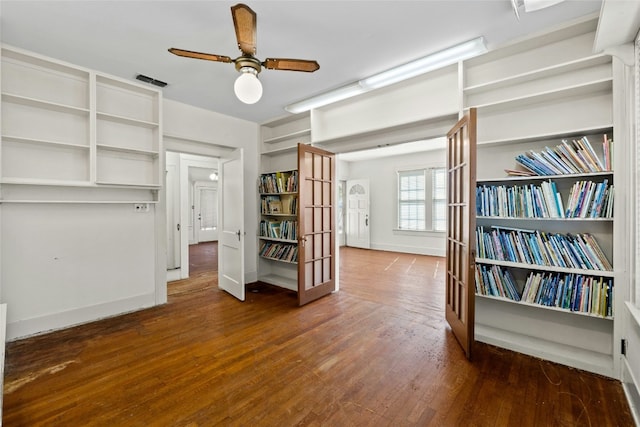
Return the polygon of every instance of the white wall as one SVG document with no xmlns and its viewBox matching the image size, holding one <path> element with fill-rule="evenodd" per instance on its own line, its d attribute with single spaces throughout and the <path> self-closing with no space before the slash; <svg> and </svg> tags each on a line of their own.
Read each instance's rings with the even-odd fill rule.
<svg viewBox="0 0 640 427">
<path fill-rule="evenodd" d="M 7 302 L 7 339 L 14 339 L 137 310 L 166 302 L 166 208 L 163 189 L 159 193 L 157 204 L 151 204 L 148 212 L 134 212 L 133 201 L 149 199 L 148 190 L 62 187 L 44 188 L 21 186 L 21 194 L 34 194 L 37 199 L 47 198 L 77 201 L 73 203 L 2 204 L 0 228 L 2 257 L 0 264 L 3 302 Z M 168 100 L 163 101 L 163 115 L 165 133 L 188 140 L 196 154 L 224 154 L 229 148 L 242 147 L 245 153 L 245 206 L 247 218 L 254 218 L 257 207 L 257 165 L 258 125 Z M 255 281 L 257 276 L 255 239 L 247 239 L 245 247 L 246 281 Z M 257 224 L 252 219 L 246 223 L 247 236 L 256 235 Z M 11 187 L 2 186 L 3 197 L 11 198 Z M 103 203 L 98 200 L 131 200 L 131 203 Z"/>
<path fill-rule="evenodd" d="M 397 171 L 415 168 L 430 167 L 445 167 L 446 158 L 444 149 L 418 153 L 352 162 L 348 162 L 347 179 L 368 179 L 370 184 L 370 234 L 371 248 L 375 249 L 402 252 L 441 256 L 445 256 L 445 232 L 418 232 L 393 230 L 397 228 Z M 345 175 L 339 172 L 342 180 Z"/>
<path fill-rule="evenodd" d="M 155 206 L 151 206 L 149 212 L 135 213 L 132 203 L 108 204 L 4 204 L 2 208 L 2 266 L 3 300 L 8 306 L 7 338 L 11 339 L 93 320 L 103 317 L 155 305 L 155 251 L 156 245 L 155 222 Z"/>
</svg>

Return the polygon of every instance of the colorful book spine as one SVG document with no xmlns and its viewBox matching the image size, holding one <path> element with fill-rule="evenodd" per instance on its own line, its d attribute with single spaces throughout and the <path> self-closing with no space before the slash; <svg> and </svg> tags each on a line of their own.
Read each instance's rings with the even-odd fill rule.
<svg viewBox="0 0 640 427">
<path fill-rule="evenodd" d="M 546 147 L 539 152 L 530 151 L 517 155 L 515 161 L 531 173 L 542 176 L 586 173 L 608 171 L 612 171 L 612 143 L 605 134 L 603 144 L 603 156 L 598 155 L 586 136 L 572 141 L 562 140 L 560 144 L 555 147 Z M 529 173 L 523 173 L 516 170 L 508 169 L 509 174 L 525 176 Z"/>
<path fill-rule="evenodd" d="M 532 264 L 575 269 L 609 271 L 613 270 L 612 266 L 602 251 L 594 237 L 588 233 L 575 235 L 526 230 L 492 226 L 492 230 L 486 230 L 481 226 L 476 229 L 476 246 L 478 250 L 479 257 L 482 258 L 526 264 Z"/>
</svg>

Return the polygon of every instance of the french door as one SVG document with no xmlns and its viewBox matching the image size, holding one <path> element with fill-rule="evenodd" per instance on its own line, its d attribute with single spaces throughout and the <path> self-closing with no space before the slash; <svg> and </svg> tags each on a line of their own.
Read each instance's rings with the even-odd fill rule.
<svg viewBox="0 0 640 427">
<path fill-rule="evenodd" d="M 476 111 L 473 107 L 447 134 L 447 222 L 446 263 L 447 267 L 446 282 L 446 319 L 466 354 L 467 358 L 471 358 L 474 339 L 474 299 L 475 285 L 474 280 L 475 252 L 475 198 L 476 176 Z"/>
<path fill-rule="evenodd" d="M 299 195 L 299 209 L 298 268 L 298 305 L 304 305 L 334 291 L 336 286 L 335 275 L 335 192 L 335 154 L 308 145 L 298 144 Z"/>
</svg>

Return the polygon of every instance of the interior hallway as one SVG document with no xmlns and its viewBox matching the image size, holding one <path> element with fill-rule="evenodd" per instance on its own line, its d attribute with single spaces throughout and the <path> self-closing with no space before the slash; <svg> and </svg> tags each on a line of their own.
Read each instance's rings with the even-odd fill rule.
<svg viewBox="0 0 640 427">
<path fill-rule="evenodd" d="M 189 280 L 180 280 L 167 283 L 167 290 L 168 296 L 175 295 L 181 293 L 198 291 L 211 288 L 217 283 L 218 261 L 218 255 L 217 251 L 218 245 L 217 241 L 189 245 Z"/>
<path fill-rule="evenodd" d="M 474 362 L 468 362 L 444 320 L 444 258 L 341 248 L 341 291 L 298 309 L 294 293 L 265 285 L 254 286 L 242 303 L 217 288 L 216 275 L 202 274 L 186 281 L 197 290 L 170 295 L 166 305 L 12 343 L 7 345 L 4 420 L 6 426 L 60 425 L 137 426 L 282 426 L 305 425 L 328 426 L 631 426 L 633 422 L 619 382 L 478 343 Z"/>
</svg>

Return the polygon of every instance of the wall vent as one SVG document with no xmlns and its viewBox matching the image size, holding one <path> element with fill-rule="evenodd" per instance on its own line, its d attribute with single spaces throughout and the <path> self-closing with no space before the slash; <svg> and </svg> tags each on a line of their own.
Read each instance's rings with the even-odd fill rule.
<svg viewBox="0 0 640 427">
<path fill-rule="evenodd" d="M 161 87 L 163 87 L 167 86 L 167 83 L 142 74 L 138 74 L 137 76 L 136 74 L 136 79 L 141 81 Z"/>
</svg>

